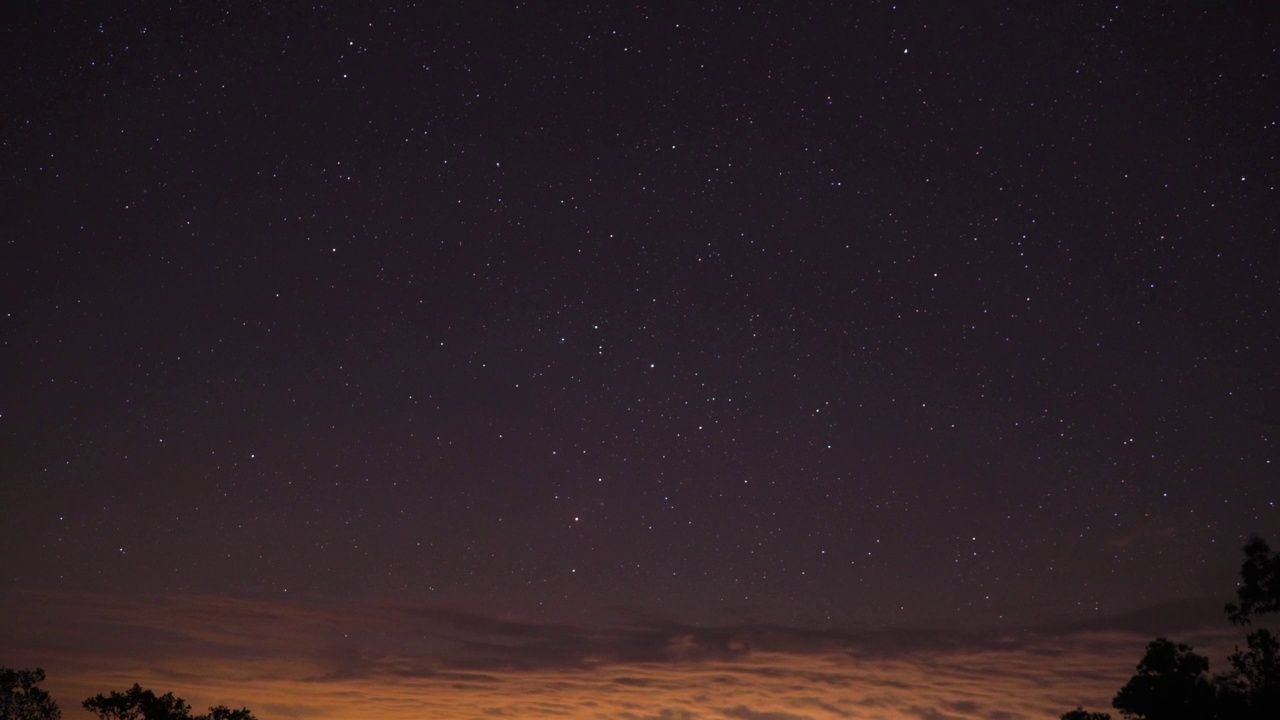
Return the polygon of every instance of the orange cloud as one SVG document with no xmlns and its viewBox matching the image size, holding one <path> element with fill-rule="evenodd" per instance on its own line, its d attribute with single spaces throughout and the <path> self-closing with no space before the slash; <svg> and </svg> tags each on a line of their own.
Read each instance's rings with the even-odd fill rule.
<svg viewBox="0 0 1280 720">
<path fill-rule="evenodd" d="M 428 717 L 450 720 L 537 719 L 705 720 L 951 719 L 1055 717 L 1081 703 L 1101 710 L 1132 669 L 1150 636 L 1121 629 L 1020 634 L 1002 638 L 924 633 L 846 633 L 761 625 L 703 628 L 639 617 L 608 628 L 527 622 L 436 606 L 410 606 L 370 602 L 282 603 L 197 596 L 134 598 L 56 594 L 0 594 L 7 624 L 0 647 L 6 665 L 47 669 L 47 688 L 59 700 L 68 720 L 89 716 L 77 707 L 83 697 L 138 682 L 159 691 L 173 691 L 199 708 L 218 703 L 251 707 L 262 719 L 293 718 L 388 720 Z M 1186 638 L 1222 650 L 1228 634 Z"/>
</svg>

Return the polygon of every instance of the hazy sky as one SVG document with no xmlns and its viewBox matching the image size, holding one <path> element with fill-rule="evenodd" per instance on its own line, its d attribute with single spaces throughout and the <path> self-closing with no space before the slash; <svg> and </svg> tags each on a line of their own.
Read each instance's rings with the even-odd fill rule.
<svg viewBox="0 0 1280 720">
<path fill-rule="evenodd" d="M 0 125 L 0 547 L 0 666 L 43 666 L 69 720 L 85 695 L 141 682 L 203 703 L 245 704 L 270 717 L 558 717 L 650 719 L 1031 718 L 1107 701 L 1157 633 L 1230 648 L 1220 607 L 1230 596 L 1246 536 L 1280 537 L 1280 266 L 1277 262 L 1280 65 L 1269 3 L 707 3 L 525 2 L 113 4 L 27 3 L 4 22 Z"/>
</svg>

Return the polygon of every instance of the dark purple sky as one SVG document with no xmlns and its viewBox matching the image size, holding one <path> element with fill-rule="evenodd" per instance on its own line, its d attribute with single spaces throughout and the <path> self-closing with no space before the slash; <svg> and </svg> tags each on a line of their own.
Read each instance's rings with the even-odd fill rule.
<svg viewBox="0 0 1280 720">
<path fill-rule="evenodd" d="M 590 625 L 620 610 L 697 626 L 757 622 L 790 627 L 1001 629 L 1096 623 L 1162 603 L 1229 598 L 1243 538 L 1280 529 L 1280 356 L 1277 159 L 1280 142 L 1280 62 L 1268 3 L 855 3 L 701 4 L 450 2 L 376 8 L 233 2 L 216 5 L 25 3 L 4 22 L 0 359 L 0 540 L 7 549 L 1 585 L 23 592 L 217 596 L 252 601 L 375 598 Z"/>
</svg>

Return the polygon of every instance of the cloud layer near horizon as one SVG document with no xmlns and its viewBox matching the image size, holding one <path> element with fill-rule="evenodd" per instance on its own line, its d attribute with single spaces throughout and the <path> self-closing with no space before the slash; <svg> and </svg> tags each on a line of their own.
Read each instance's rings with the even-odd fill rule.
<svg viewBox="0 0 1280 720">
<path fill-rule="evenodd" d="M 602 627 L 533 622 L 429 605 L 409 606 L 386 603 L 282 603 L 200 596 L 143 598 L 12 593 L 0 596 L 6 622 L 0 665 L 44 667 L 50 676 L 46 684 L 70 720 L 86 715 L 77 706 L 84 697 L 137 682 L 161 692 L 173 691 L 199 708 L 218 703 L 249 706 L 262 718 L 365 718 L 372 720 L 419 718 L 623 718 L 627 720 L 807 720 L 841 718 L 946 720 L 1052 718 L 1079 704 L 1104 709 L 1152 637 L 1123 621 L 998 637 L 927 632 L 835 632 L 757 625 L 699 628 L 648 617 L 630 617 Z M 1182 636 L 1207 651 L 1230 647 L 1229 630 Z"/>
</svg>

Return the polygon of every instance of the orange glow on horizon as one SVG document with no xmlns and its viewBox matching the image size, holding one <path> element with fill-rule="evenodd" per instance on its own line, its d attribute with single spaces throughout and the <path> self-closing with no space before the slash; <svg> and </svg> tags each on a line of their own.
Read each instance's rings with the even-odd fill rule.
<svg viewBox="0 0 1280 720">
<path fill-rule="evenodd" d="M 67 720 L 91 717 L 78 706 L 83 697 L 139 683 L 158 692 L 174 691 L 199 711 L 213 704 L 250 707 L 260 719 L 301 718 L 356 720 L 539 718 L 663 720 L 730 717 L 740 720 L 917 719 L 921 717 L 988 718 L 1001 711 L 1011 718 L 1054 718 L 1078 705 L 1104 711 L 1150 638 L 1112 631 L 937 644 L 941 646 L 859 648 L 822 642 L 786 650 L 734 645 L 730 652 L 703 653 L 687 638 L 671 638 L 659 659 L 582 658 L 576 665 L 477 661 L 448 648 L 432 649 L 449 630 L 405 623 L 395 609 L 374 605 L 319 609 L 282 604 L 201 597 L 152 598 L 144 601 L 45 595 L 15 607 L 25 628 L 5 663 L 20 667 L 43 666 L 49 675 L 45 686 L 59 703 Z M 41 636 L 34 628 L 79 604 L 78 620 Z M 466 639 L 470 643 L 505 652 L 502 641 Z"/>
</svg>

